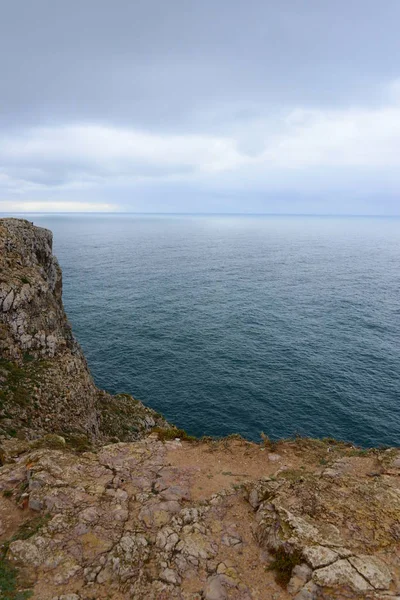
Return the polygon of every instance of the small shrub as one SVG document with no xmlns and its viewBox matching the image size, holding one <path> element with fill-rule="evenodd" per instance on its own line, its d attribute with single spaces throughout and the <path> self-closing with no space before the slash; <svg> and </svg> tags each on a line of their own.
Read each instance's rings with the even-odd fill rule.
<svg viewBox="0 0 400 600">
<path fill-rule="evenodd" d="M 84 452 L 92 450 L 92 445 L 87 435 L 83 434 L 76 434 L 67 434 L 65 435 L 67 446 L 71 448 L 77 452 Z"/>
<path fill-rule="evenodd" d="M 262 440 L 262 443 L 266 449 L 273 453 L 274 451 L 275 453 L 278 447 L 278 442 L 270 439 L 270 437 L 262 432 L 261 431 L 260 436 Z"/>
<path fill-rule="evenodd" d="M 158 437 L 160 441 L 173 440 L 177 438 L 184 441 L 194 441 L 196 438 L 187 434 L 185 430 L 173 427 L 169 428 L 155 427 L 152 429 L 152 433 L 157 433 Z"/>
<path fill-rule="evenodd" d="M 293 568 L 302 562 L 302 557 L 300 552 L 296 550 L 290 551 L 286 550 L 283 546 L 272 552 L 274 559 L 269 565 L 268 570 L 275 571 L 275 577 L 276 581 L 280 586 L 285 587 L 288 585 L 291 577 Z"/>
<path fill-rule="evenodd" d="M 39 439 L 32 444 L 32 447 L 38 448 L 61 449 L 65 449 L 66 445 L 66 441 L 65 438 L 56 434 L 48 434 L 43 437 Z"/>
<path fill-rule="evenodd" d="M 31 362 L 35 360 L 35 357 L 30 354 L 27 352 L 26 351 L 23 355 L 23 358 L 24 362 Z"/>
<path fill-rule="evenodd" d="M 280 472 L 280 477 L 281 477 L 292 483 L 305 481 L 304 480 L 307 475 L 308 474 L 303 471 L 299 469 L 286 469 Z"/>
</svg>

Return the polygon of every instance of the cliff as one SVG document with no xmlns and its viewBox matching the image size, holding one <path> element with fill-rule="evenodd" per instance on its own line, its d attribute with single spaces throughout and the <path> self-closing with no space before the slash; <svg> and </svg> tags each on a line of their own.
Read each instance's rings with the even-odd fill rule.
<svg viewBox="0 0 400 600">
<path fill-rule="evenodd" d="M 320 440 L 300 439 L 272 442 L 265 436 L 261 445 L 234 436 L 221 440 L 192 440 L 126 394 L 114 397 L 95 388 L 83 355 L 72 334 L 62 306 L 61 270 L 51 252 L 51 233 L 22 220 L 0 219 L 0 449 L 3 464 L 0 468 L 0 599 L 5 600 L 103 600 L 343 600 L 347 599 L 400 600 L 400 453 L 398 449 L 364 450 L 330 439 Z"/>
<path fill-rule="evenodd" d="M 91 441 L 97 442 L 109 439 L 132 440 L 162 421 L 154 412 L 126 395 L 115 398 L 97 389 L 92 379 L 82 352 L 73 335 L 62 304 L 62 276 L 60 267 L 52 252 L 52 232 L 35 226 L 25 220 L 13 219 L 0 219 L 0 384 L 0 434 L 32 438 L 45 433 L 84 434 Z"/>
</svg>

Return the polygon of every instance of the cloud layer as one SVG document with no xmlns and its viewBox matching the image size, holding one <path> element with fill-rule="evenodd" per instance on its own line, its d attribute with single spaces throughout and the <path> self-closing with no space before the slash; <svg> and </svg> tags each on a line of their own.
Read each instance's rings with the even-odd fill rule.
<svg viewBox="0 0 400 600">
<path fill-rule="evenodd" d="M 390 0 L 379 10 L 374 2 L 357 0 L 330 5 L 313 0 L 306 6 L 293 0 L 285 0 L 274 7 L 259 0 L 215 3 L 173 0 L 168 6 L 155 0 L 144 4 L 120 0 L 112 7 L 108 2 L 87 0 L 83 7 L 74 0 L 68 7 L 42 0 L 26 7 L 22 20 L 20 0 L 7 7 L 0 28 L 0 65 L 4 74 L 0 118 L 0 211 L 35 210 L 168 210 L 290 211 L 294 205 L 297 212 L 312 210 L 318 212 L 400 212 L 400 81 L 396 56 L 400 46 L 394 19 L 400 16 L 399 3 Z"/>
</svg>

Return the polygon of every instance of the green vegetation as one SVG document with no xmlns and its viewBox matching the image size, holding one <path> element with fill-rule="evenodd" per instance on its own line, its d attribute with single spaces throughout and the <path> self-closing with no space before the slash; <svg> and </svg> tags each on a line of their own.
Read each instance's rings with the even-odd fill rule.
<svg viewBox="0 0 400 600">
<path fill-rule="evenodd" d="M 56 434 L 46 434 L 46 435 L 32 443 L 31 446 L 33 448 L 39 448 L 60 449 L 65 449 L 66 445 L 66 441 L 64 437 Z"/>
<path fill-rule="evenodd" d="M 33 356 L 27 352 L 26 351 L 23 355 L 23 358 L 24 362 L 30 362 L 34 360 L 35 360 L 34 356 Z"/>
<path fill-rule="evenodd" d="M 48 514 L 35 517 L 21 524 L 17 531 L 11 539 L 11 541 L 22 540 L 26 540 L 34 535 L 43 527 L 47 524 L 51 517 L 49 514 Z"/>
<path fill-rule="evenodd" d="M 195 441 L 196 438 L 187 434 L 185 430 L 173 427 L 169 428 L 155 427 L 152 429 L 152 433 L 157 433 L 159 440 L 163 441 L 168 440 L 173 440 L 177 438 L 184 441 Z"/>
<path fill-rule="evenodd" d="M 6 433 L 11 437 L 16 438 L 18 433 L 16 429 L 7 427 L 8 428 L 5 428 Z"/>
<path fill-rule="evenodd" d="M 93 449 L 92 444 L 87 435 L 78 433 L 69 433 L 63 435 L 66 441 L 67 447 L 72 449 L 79 453 L 89 451 Z"/>
<path fill-rule="evenodd" d="M 278 441 L 271 440 L 269 436 L 261 432 L 260 435 L 262 442 L 263 446 L 268 450 L 273 453 L 277 451 L 279 443 Z"/>
<path fill-rule="evenodd" d="M 19 576 L 17 569 L 7 560 L 6 555 L 10 545 L 13 541 L 20 540 L 24 540 L 28 539 L 37 533 L 50 519 L 50 515 L 45 515 L 34 518 L 22 524 L 12 538 L 3 543 L 0 547 L 0 598 L 3 600 L 26 600 L 32 596 L 32 592 L 28 590 L 20 589 L 24 587 L 18 580 Z"/>
<path fill-rule="evenodd" d="M 0 408 L 4 407 L 6 403 L 11 403 L 25 406 L 29 404 L 35 387 L 40 386 L 40 380 L 43 369 L 47 367 L 47 363 L 41 360 L 37 361 L 30 355 L 26 353 L 24 356 L 24 361 L 22 365 L 2 359 L 0 359 L 0 372 L 5 380 L 0 391 Z M 13 435 L 10 431 L 8 435 Z"/>
<path fill-rule="evenodd" d="M 21 591 L 18 590 L 18 585 L 17 581 L 18 575 L 18 571 L 6 560 L 0 558 L 0 597 L 4 600 L 25 600 L 31 597 L 33 593 L 29 590 Z"/>
<path fill-rule="evenodd" d="M 281 477 L 293 483 L 294 483 L 298 481 L 304 481 L 305 477 L 310 475 L 299 469 L 285 469 L 287 470 L 283 470 L 280 474 L 280 478 Z"/>
<path fill-rule="evenodd" d="M 268 570 L 275 571 L 275 578 L 277 583 L 283 587 L 286 587 L 290 580 L 293 568 L 302 562 L 302 557 L 300 552 L 296 550 L 288 551 L 283 546 L 273 552 L 274 560 L 269 564 Z"/>
</svg>

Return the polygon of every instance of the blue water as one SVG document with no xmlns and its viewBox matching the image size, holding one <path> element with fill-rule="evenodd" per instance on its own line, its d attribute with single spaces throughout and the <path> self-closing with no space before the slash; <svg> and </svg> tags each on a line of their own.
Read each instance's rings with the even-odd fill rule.
<svg viewBox="0 0 400 600">
<path fill-rule="evenodd" d="M 400 444 L 400 218 L 359 218 L 198 216 L 75 215 L 71 216 L 31 216 L 34 223 L 54 230 L 54 248 L 64 272 L 64 303 L 74 331 L 85 352 L 97 385 L 112 392 L 128 391 L 192 434 L 222 435 L 236 432 L 257 440 L 261 431 L 275 438 L 299 434 L 316 437 L 331 436 L 364 445 Z"/>
</svg>

